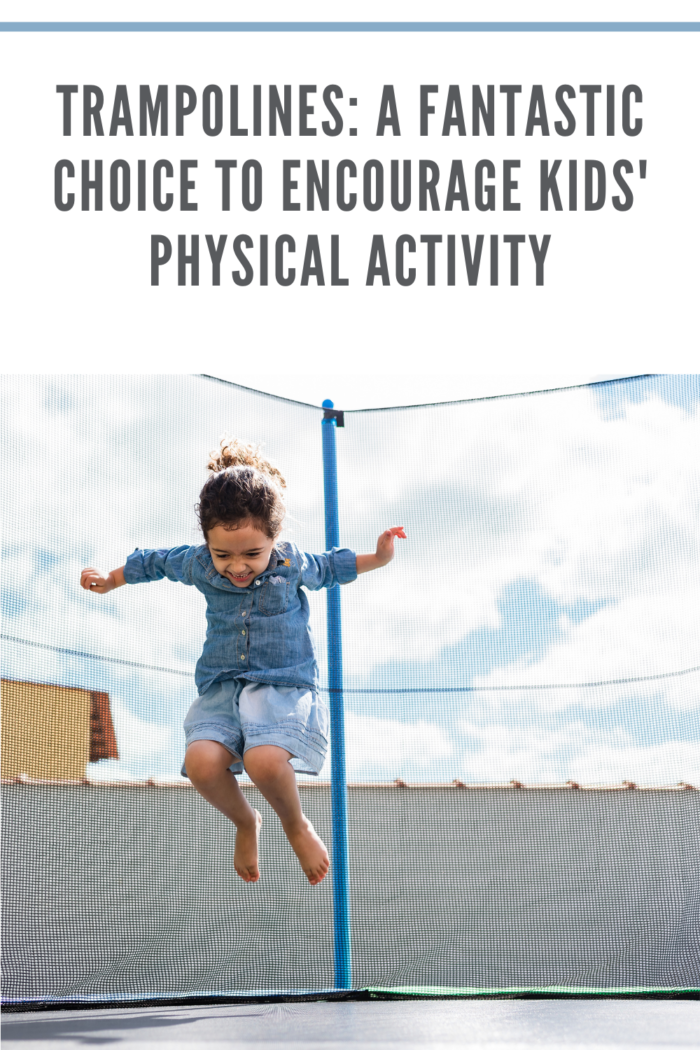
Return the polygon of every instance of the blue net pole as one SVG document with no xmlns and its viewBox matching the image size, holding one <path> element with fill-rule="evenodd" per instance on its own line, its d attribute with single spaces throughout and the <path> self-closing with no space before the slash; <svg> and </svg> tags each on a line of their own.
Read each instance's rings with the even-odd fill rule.
<svg viewBox="0 0 700 1050">
<path fill-rule="evenodd" d="M 328 672 L 329 676 L 331 731 L 331 794 L 333 837 L 333 861 L 334 943 L 335 985 L 342 990 L 352 987 L 347 814 L 347 803 L 343 699 L 341 613 L 340 590 L 337 586 L 327 590 Z M 322 439 L 324 474 L 325 536 L 327 550 L 339 546 L 339 525 L 337 483 L 336 438 L 336 418 L 330 417 L 322 420 Z M 322 403 L 325 410 L 333 409 L 333 402 L 328 399 Z"/>
</svg>

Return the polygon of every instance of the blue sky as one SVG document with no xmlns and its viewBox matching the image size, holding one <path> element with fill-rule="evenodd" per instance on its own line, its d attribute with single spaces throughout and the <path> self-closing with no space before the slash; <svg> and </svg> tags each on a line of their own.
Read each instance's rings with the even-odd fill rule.
<svg viewBox="0 0 700 1050">
<path fill-rule="evenodd" d="M 625 417 L 627 405 L 635 405 L 654 398 L 680 408 L 691 417 L 694 413 L 700 400 L 700 375 L 652 375 L 609 383 L 598 384 L 592 387 L 601 415 L 606 419 L 616 419 Z"/>
<path fill-rule="evenodd" d="M 348 415 L 338 438 L 342 541 L 355 550 L 372 550 L 381 528 L 404 523 L 409 539 L 399 545 L 394 564 L 343 589 L 345 674 L 347 687 L 379 691 L 347 694 L 350 778 L 497 781 L 507 779 L 666 782 L 700 779 L 699 675 L 597 689 L 522 688 L 662 674 L 698 665 L 700 502 L 699 378 L 674 376 L 621 381 L 580 390 L 453 406 Z M 204 478 L 207 453 L 223 430 L 260 442 L 285 471 L 289 487 L 287 535 L 307 551 L 324 549 L 319 413 L 189 376 L 141 377 L 57 377 L 5 377 L 7 441 L 4 632 L 32 641 L 126 661 L 125 665 L 7 644 L 5 675 L 105 689 L 109 691 L 123 760 L 94 768 L 101 776 L 177 776 L 182 756 L 181 720 L 194 695 L 190 672 L 204 639 L 203 598 L 191 589 L 163 583 L 126 589 L 100 599 L 77 588 L 80 567 L 121 565 L 132 548 L 199 542 L 192 509 Z M 325 656 L 325 596 L 310 597 L 322 669 Z M 130 667 L 128 661 L 186 672 L 170 674 Z M 436 693 L 438 687 L 462 688 L 464 692 Z"/>
</svg>

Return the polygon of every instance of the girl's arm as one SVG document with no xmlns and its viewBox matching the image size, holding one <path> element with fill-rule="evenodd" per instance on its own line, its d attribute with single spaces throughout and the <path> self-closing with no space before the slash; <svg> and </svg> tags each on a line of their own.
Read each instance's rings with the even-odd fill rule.
<svg viewBox="0 0 700 1050">
<path fill-rule="evenodd" d="M 106 574 L 101 570 L 93 568 L 84 569 L 81 575 L 81 585 L 84 589 L 102 593 L 106 593 L 126 583 L 131 584 L 146 582 L 167 578 L 172 581 L 191 585 L 195 582 L 192 574 L 193 556 L 199 548 L 184 545 L 176 548 L 157 550 L 135 550 L 127 559 L 125 565 Z"/>
<path fill-rule="evenodd" d="M 87 568 L 82 570 L 80 582 L 82 588 L 102 594 L 107 593 L 112 590 L 125 584 L 124 571 L 123 566 L 111 571 L 105 575 L 103 571 L 95 568 Z"/>
<path fill-rule="evenodd" d="M 378 539 L 376 552 L 372 554 L 357 554 L 357 575 L 381 567 L 389 563 L 394 558 L 394 537 L 407 538 L 403 527 L 393 527 L 382 533 Z"/>
</svg>

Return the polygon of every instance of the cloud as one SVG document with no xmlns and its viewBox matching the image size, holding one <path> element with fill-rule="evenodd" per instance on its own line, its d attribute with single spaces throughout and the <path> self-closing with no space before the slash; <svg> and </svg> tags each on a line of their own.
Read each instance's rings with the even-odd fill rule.
<svg viewBox="0 0 700 1050">
<path fill-rule="evenodd" d="M 635 677 L 700 665 L 700 472 L 697 381 L 691 377 L 669 377 L 544 395 L 433 408 L 350 414 L 338 435 L 341 542 L 360 551 L 373 551 L 378 533 L 389 524 L 405 524 L 410 539 L 397 544 L 396 562 L 343 588 L 345 678 L 348 686 L 434 688 L 443 681 L 494 687 Z M 36 642 L 189 672 L 200 652 L 205 628 L 202 595 L 164 581 L 97 598 L 78 589 L 79 570 L 87 564 L 118 566 L 133 548 L 198 542 L 193 507 L 204 478 L 207 453 L 224 430 L 264 443 L 289 480 L 290 535 L 304 550 L 324 549 L 319 412 L 185 376 L 6 376 L 4 425 L 8 468 L 5 473 L 4 631 Z M 692 764 L 686 749 L 700 738 L 698 680 L 685 677 L 632 688 L 417 695 L 347 695 L 348 738 L 354 778 L 393 778 L 413 769 L 418 779 L 453 778 L 465 753 L 493 778 L 519 765 L 559 779 L 613 747 L 606 733 L 626 732 L 613 746 L 633 762 Z M 177 773 L 182 718 L 194 694 L 192 679 L 9 645 L 5 674 L 105 689 L 141 726 L 124 721 L 118 733 L 151 741 L 142 755 L 130 749 L 129 768 Z M 325 595 L 309 596 L 322 670 L 325 663 Z M 493 736 L 460 738 L 459 720 Z M 521 736 L 517 748 L 503 728 Z"/>
<path fill-rule="evenodd" d="M 363 579 L 345 597 L 346 653 L 361 655 L 363 668 L 380 667 L 388 650 L 429 662 L 446 646 L 482 627 L 499 626 L 498 596 L 516 579 L 532 579 L 554 600 L 569 606 L 580 600 L 619 608 L 618 620 L 627 617 L 627 630 L 651 641 L 659 623 L 646 615 L 649 631 L 637 615 L 661 599 L 681 597 L 665 628 L 667 637 L 683 625 L 685 601 L 699 591 L 700 460 L 696 454 L 699 417 L 654 397 L 628 407 L 626 418 L 610 422 L 600 419 L 592 394 L 586 389 L 543 397 L 353 418 L 340 464 L 342 484 L 341 518 L 351 545 L 370 550 L 380 526 L 396 521 L 407 526 L 409 540 L 398 546 L 397 560 L 387 569 Z M 668 670 L 665 660 L 654 670 Z M 360 461 L 364 470 L 350 469 Z"/>
<path fill-rule="evenodd" d="M 601 733 L 579 721 L 559 728 L 543 725 L 524 728 L 511 724 L 483 726 L 462 723 L 460 733 L 469 740 L 469 747 L 461 756 L 459 774 L 463 779 L 478 783 L 509 782 L 512 778 L 527 783 L 564 783 L 568 778 L 584 784 L 619 784 L 627 780 L 643 785 L 672 785 L 682 781 L 700 785 L 700 742 L 673 740 L 647 746 L 637 744 L 625 732 L 609 727 Z"/>
<path fill-rule="evenodd" d="M 347 775 L 350 780 L 392 780 L 407 776 L 413 779 L 431 774 L 433 770 L 452 758 L 454 747 L 449 735 L 441 728 L 423 721 L 410 725 L 400 721 L 369 716 L 360 716 L 349 712 L 346 716 L 346 753 Z M 321 773 L 322 778 L 330 778 L 330 757 Z"/>
<path fill-rule="evenodd" d="M 625 779 L 643 785 L 673 785 L 683 781 L 700 786 L 700 740 L 669 740 L 659 743 L 642 744 L 634 735 L 610 723 L 593 726 L 580 720 L 554 723 L 545 719 L 529 725 L 497 717 L 486 723 L 456 717 L 442 727 L 423 720 L 410 725 L 395 719 L 349 714 L 346 718 L 346 750 L 348 780 L 390 782 L 398 778 L 411 782 L 451 783 L 455 779 L 482 784 L 509 783 L 513 778 L 527 784 L 562 784 L 570 779 L 588 785 L 621 784 Z M 330 779 L 330 759 L 321 772 L 321 778 Z"/>
<path fill-rule="evenodd" d="M 586 783 L 618 783 L 625 779 L 641 784 L 657 784 L 670 785 L 683 781 L 700 787 L 700 742 L 668 741 L 663 743 L 646 747 L 630 745 L 606 746 L 599 743 L 576 756 L 571 765 L 573 778 Z"/>
<path fill-rule="evenodd" d="M 184 754 L 184 738 L 180 727 L 156 724 L 141 719 L 118 700 L 112 699 L 110 705 L 118 744 L 119 760 L 108 760 L 89 764 L 88 776 L 95 780 L 137 779 L 160 775 L 177 777 Z"/>
<path fill-rule="evenodd" d="M 628 380 L 597 384 L 591 388 L 602 417 L 606 419 L 624 418 L 629 404 L 638 404 L 650 398 L 657 398 L 681 408 L 688 413 L 694 412 L 700 399 L 700 375 L 682 375 L 654 375 L 632 378 Z"/>
</svg>

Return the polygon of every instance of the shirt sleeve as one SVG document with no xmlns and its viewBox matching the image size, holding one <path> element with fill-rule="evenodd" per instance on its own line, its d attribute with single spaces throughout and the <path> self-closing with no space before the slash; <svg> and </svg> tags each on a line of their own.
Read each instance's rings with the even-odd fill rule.
<svg viewBox="0 0 700 1050">
<path fill-rule="evenodd" d="M 300 584 L 310 590 L 317 590 L 351 582 L 357 578 L 356 555 L 354 551 L 346 548 L 334 548 L 329 552 L 315 555 L 299 551 L 301 562 L 301 573 Z"/>
<path fill-rule="evenodd" d="M 186 545 L 170 549 L 152 550 L 136 550 L 128 556 L 124 569 L 124 579 L 129 584 L 150 582 L 164 578 L 191 586 L 195 583 L 192 574 L 193 552 L 197 549 Z"/>
</svg>

